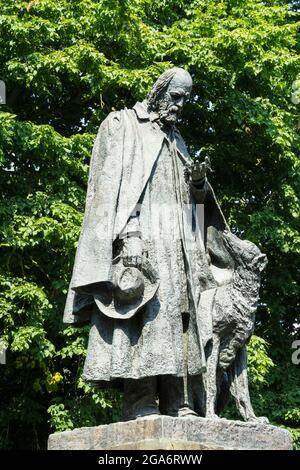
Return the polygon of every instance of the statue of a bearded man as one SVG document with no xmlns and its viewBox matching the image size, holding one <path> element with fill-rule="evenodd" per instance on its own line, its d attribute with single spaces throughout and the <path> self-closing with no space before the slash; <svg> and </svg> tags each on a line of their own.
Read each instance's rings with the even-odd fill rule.
<svg viewBox="0 0 300 470">
<path fill-rule="evenodd" d="M 179 68 L 173 68 L 160 75 L 144 102 L 137 102 L 133 108 L 110 113 L 101 125 L 93 148 L 84 220 L 76 256 L 64 318 L 65 323 L 80 324 L 88 321 L 91 326 L 83 377 L 87 381 L 98 386 L 121 386 L 124 391 L 124 416 L 126 420 L 158 413 L 173 416 L 195 415 L 190 383 L 199 379 L 206 366 L 199 318 L 205 318 L 205 312 L 198 313 L 201 292 L 216 287 L 217 283 L 213 271 L 214 260 L 222 261 L 218 240 L 227 226 L 206 176 L 210 160 L 193 161 L 176 126 L 177 119 L 192 90 L 192 78 L 188 72 Z M 214 259 L 210 256 L 217 245 Z"/>
</svg>

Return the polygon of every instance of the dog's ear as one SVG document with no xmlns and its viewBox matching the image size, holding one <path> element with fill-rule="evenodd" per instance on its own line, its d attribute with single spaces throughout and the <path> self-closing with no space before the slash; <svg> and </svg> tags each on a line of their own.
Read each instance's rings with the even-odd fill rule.
<svg viewBox="0 0 300 470">
<path fill-rule="evenodd" d="M 210 234 L 209 241 L 207 245 L 208 252 L 210 256 L 211 263 L 216 266 L 223 269 L 228 269 L 233 268 L 234 264 L 232 259 L 231 252 L 225 242 L 224 232 L 218 230 L 213 227 L 210 227 Z M 231 234 L 228 231 L 227 234 Z"/>
</svg>

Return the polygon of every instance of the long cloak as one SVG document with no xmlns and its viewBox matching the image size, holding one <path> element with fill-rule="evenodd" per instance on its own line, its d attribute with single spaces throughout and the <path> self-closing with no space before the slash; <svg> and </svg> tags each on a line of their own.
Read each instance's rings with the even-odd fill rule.
<svg viewBox="0 0 300 470">
<path fill-rule="evenodd" d="M 95 317 L 94 295 L 101 289 L 105 289 L 112 280 L 112 261 L 114 254 L 114 246 L 144 192 L 165 142 L 166 136 L 157 123 L 151 119 L 143 104 L 137 103 L 133 110 L 124 110 L 110 114 L 101 125 L 93 148 L 84 220 L 75 260 L 64 316 L 64 323 L 79 324 Z M 219 247 L 220 233 L 228 227 L 210 186 L 207 182 L 204 203 L 204 223 L 203 250 L 214 252 L 215 245 Z M 101 361 L 94 347 L 88 350 L 88 362 L 95 365 L 87 376 L 88 380 L 93 381 L 93 374 L 96 381 L 105 380 L 109 381 L 115 378 L 137 378 L 151 375 L 151 367 L 142 371 L 133 366 L 124 372 L 121 366 L 118 371 L 118 364 L 110 370 L 97 374 L 97 362 Z M 173 145 L 187 166 L 191 161 L 180 133 L 175 129 Z M 118 323 L 106 318 L 102 318 L 102 324 L 95 327 L 107 343 L 111 342 L 111 337 L 106 336 L 106 332 L 119 328 Z M 194 304 L 196 310 L 194 319 L 205 318 L 205 312 L 197 313 L 201 292 L 213 286 L 202 279 L 202 285 Z M 201 373 L 206 365 L 203 353 L 196 366 L 190 361 L 189 373 L 194 374 Z M 198 321 L 197 327 L 201 352 L 201 326 Z M 177 375 L 183 375 L 183 368 L 172 372 Z M 168 367 L 160 373 L 172 373 Z M 104 316 L 100 311 L 95 314 Z M 149 342 L 156 339 L 149 337 Z M 118 357 L 122 358 L 121 350 Z M 108 363 L 112 359 L 105 359 Z M 91 325 L 95 326 L 94 319 Z M 114 349 L 118 348 L 116 342 Z"/>
</svg>

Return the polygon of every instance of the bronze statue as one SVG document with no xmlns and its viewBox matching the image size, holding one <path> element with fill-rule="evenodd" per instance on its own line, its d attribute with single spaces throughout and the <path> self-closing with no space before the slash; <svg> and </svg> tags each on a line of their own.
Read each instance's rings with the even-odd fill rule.
<svg viewBox="0 0 300 470">
<path fill-rule="evenodd" d="M 207 178 L 210 165 L 208 157 L 202 162 L 191 159 L 176 124 L 179 115 L 192 90 L 192 78 L 188 72 L 177 67 L 162 73 L 145 99 L 132 108 L 110 113 L 100 126 L 92 154 L 84 220 L 76 256 L 64 317 L 66 323 L 79 325 L 88 321 L 91 326 L 88 347 L 83 376 L 85 380 L 100 387 L 104 386 L 121 387 L 124 391 L 124 419 L 130 419 L 159 413 L 174 416 L 216 415 L 217 403 L 216 381 L 211 391 L 206 369 L 211 356 L 215 311 L 215 303 L 206 301 L 211 293 L 232 285 L 237 259 L 233 249 L 228 249 L 229 229 Z M 249 333 L 232 352 L 227 368 L 234 362 L 235 356 L 248 338 Z M 254 289 L 258 290 L 260 277 L 256 277 Z M 224 354 L 224 349 L 219 348 L 215 354 Z M 212 393 L 216 394 L 211 401 L 206 398 Z"/>
</svg>

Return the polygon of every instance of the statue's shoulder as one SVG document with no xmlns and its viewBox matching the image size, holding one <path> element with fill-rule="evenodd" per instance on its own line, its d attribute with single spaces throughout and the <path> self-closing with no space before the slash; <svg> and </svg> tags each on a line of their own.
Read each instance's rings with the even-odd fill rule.
<svg viewBox="0 0 300 470">
<path fill-rule="evenodd" d="M 121 121 L 121 117 L 122 111 L 111 111 L 107 116 L 102 122 L 101 125 L 104 126 L 110 127 L 111 126 L 117 126 Z"/>
<path fill-rule="evenodd" d="M 122 126 L 124 120 L 123 119 L 123 110 L 119 110 L 121 111 L 114 111 L 110 112 L 102 122 L 100 125 L 98 133 L 102 135 L 103 136 L 108 135 L 110 136 L 115 134 Z"/>
<path fill-rule="evenodd" d="M 102 123 L 100 127 L 106 128 L 109 134 L 113 134 L 117 131 L 124 126 L 126 126 L 130 120 L 135 119 L 135 113 L 133 109 L 129 109 L 125 108 L 117 111 L 113 111 L 109 113 Z"/>
</svg>

